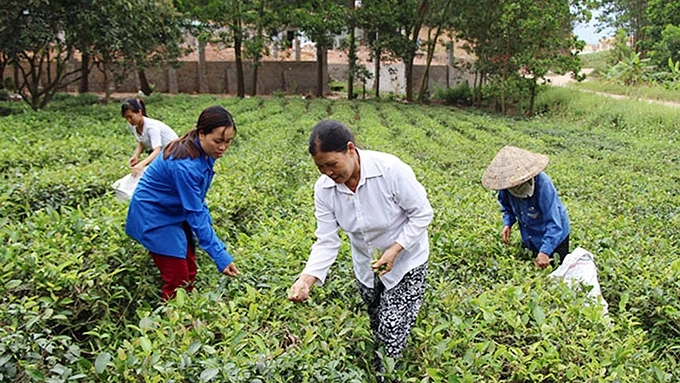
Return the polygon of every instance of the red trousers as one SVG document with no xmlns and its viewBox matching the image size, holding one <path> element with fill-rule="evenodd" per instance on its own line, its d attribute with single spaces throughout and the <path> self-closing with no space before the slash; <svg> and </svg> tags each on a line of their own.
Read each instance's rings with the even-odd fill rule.
<svg viewBox="0 0 680 383">
<path fill-rule="evenodd" d="M 195 245 L 193 240 L 193 236 L 189 228 L 185 225 L 184 230 L 187 235 L 187 246 L 186 259 L 163 255 L 151 252 L 149 252 L 160 272 L 163 283 L 161 291 L 161 296 L 164 302 L 175 297 L 175 292 L 178 287 L 183 287 L 188 291 L 193 290 L 197 272 L 197 268 L 195 252 Z"/>
</svg>

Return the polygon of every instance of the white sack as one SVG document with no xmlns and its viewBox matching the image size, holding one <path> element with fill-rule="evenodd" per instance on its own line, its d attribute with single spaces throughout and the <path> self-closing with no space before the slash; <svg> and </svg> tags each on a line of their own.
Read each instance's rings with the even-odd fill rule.
<svg viewBox="0 0 680 383">
<path fill-rule="evenodd" d="M 133 193 L 136 188 L 139 181 L 142 175 L 135 177 L 129 172 L 127 175 L 116 181 L 111 185 L 115 191 L 115 198 L 119 201 L 127 201 L 131 198 Z"/>
<path fill-rule="evenodd" d="M 590 252 L 578 246 L 575 250 L 566 256 L 563 263 L 548 276 L 554 278 L 562 278 L 570 287 L 575 283 L 582 283 L 593 287 L 587 295 L 595 301 L 603 305 L 603 314 L 608 314 L 608 305 L 602 296 L 600 286 L 598 280 L 598 275 L 596 266 L 594 261 L 594 257 Z"/>
</svg>

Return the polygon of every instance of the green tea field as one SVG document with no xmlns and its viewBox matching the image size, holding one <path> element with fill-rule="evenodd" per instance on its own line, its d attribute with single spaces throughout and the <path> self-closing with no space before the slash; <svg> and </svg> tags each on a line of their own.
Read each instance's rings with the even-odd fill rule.
<svg viewBox="0 0 680 383">
<path fill-rule="evenodd" d="M 550 89 L 536 101 L 540 115 L 530 120 L 505 118 L 441 106 L 427 106 L 390 102 L 290 98 L 218 98 L 210 96 L 152 96 L 147 99 L 148 116 L 164 121 L 180 135 L 193 127 L 203 107 L 220 103 L 233 114 L 239 129 L 234 143 L 215 167 L 217 173 L 207 197 L 216 231 L 225 242 L 242 274 L 233 279 L 218 273 L 208 254 L 198 251 L 199 271 L 196 290 L 163 304 L 159 298 L 160 275 L 144 248 L 123 233 L 128 203 L 115 201 L 111 184 L 125 174 L 135 143 L 117 104 L 92 104 L 86 96 L 62 96 L 43 111 L 34 112 L 19 103 L 3 105 L 8 115 L 0 119 L 0 382 L 375 382 L 371 366 L 372 341 L 368 316 L 355 286 L 347 239 L 324 287 L 314 287 L 309 300 L 297 305 L 286 299 L 287 290 L 303 268 L 314 240 L 313 184 L 320 175 L 306 149 L 309 132 L 319 120 L 329 118 L 345 122 L 354 132 L 360 147 L 395 154 L 411 166 L 426 189 L 435 214 L 429 229 L 431 251 L 425 300 L 399 370 L 389 359 L 386 375 L 398 382 L 677 382 L 680 347 L 680 119 L 677 110 L 638 102 L 607 99 L 568 89 Z M 512 145 L 550 156 L 547 169 L 571 217 L 571 244 L 594 253 L 603 295 L 610 307 L 604 318 L 600 306 L 586 301 L 586 291 L 551 281 L 520 246 L 519 230 L 513 230 L 512 246 L 501 243 L 501 215 L 495 192 L 484 188 L 479 179 L 501 146 Z"/>
</svg>

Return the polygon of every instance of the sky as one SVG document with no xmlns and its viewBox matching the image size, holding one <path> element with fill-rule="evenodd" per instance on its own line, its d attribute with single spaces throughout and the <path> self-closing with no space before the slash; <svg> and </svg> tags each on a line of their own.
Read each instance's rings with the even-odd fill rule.
<svg viewBox="0 0 680 383">
<path fill-rule="evenodd" d="M 611 29 L 607 29 L 601 32 L 597 32 L 597 28 L 596 25 L 597 21 L 595 20 L 598 15 L 597 11 L 594 11 L 590 22 L 586 24 L 578 23 L 574 28 L 574 32 L 579 38 L 583 40 L 588 44 L 597 44 L 600 38 L 614 34 Z"/>
</svg>

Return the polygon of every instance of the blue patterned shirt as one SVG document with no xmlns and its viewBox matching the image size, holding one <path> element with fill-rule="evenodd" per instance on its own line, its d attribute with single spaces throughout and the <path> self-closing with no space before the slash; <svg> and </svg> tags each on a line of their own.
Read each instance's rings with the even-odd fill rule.
<svg viewBox="0 0 680 383">
<path fill-rule="evenodd" d="M 570 234 L 570 225 L 566 209 L 562 203 L 551 180 L 545 173 L 541 172 L 534 179 L 535 184 L 533 196 L 526 198 L 518 198 L 512 195 L 506 190 L 499 190 L 498 199 L 503 213 L 503 224 L 510 227 L 518 220 L 523 244 L 528 246 L 530 250 L 551 255 L 559 245 Z"/>
</svg>

